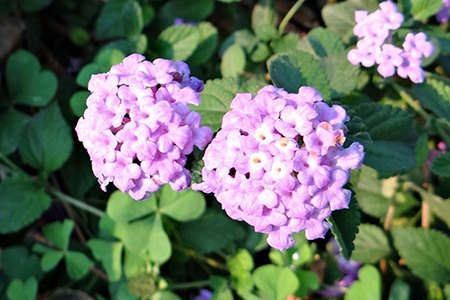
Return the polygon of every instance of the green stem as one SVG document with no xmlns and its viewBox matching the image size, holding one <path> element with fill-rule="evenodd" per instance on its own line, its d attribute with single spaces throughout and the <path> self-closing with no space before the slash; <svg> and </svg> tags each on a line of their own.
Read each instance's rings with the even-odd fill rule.
<svg viewBox="0 0 450 300">
<path fill-rule="evenodd" d="M 395 83 L 392 83 L 392 86 L 406 103 L 428 123 L 431 121 L 431 117 L 429 115 L 413 98 L 404 88 L 399 85 Z"/>
<path fill-rule="evenodd" d="M 5 166 L 14 171 L 21 172 L 23 173 L 23 170 L 20 168 L 10 160 L 4 155 L 0 151 L 0 159 L 5 165 Z"/>
<path fill-rule="evenodd" d="M 281 22 L 279 26 L 279 32 L 282 34 L 284 31 L 288 23 L 294 15 L 304 2 L 306 0 L 298 0 L 291 8 L 285 16 Z"/>
<path fill-rule="evenodd" d="M 103 211 L 83 202 L 82 201 L 75 198 L 69 196 L 59 191 L 54 188 L 50 188 L 49 190 L 50 194 L 51 194 L 56 197 L 60 200 L 68 203 L 79 208 L 91 213 L 92 214 L 101 217 L 105 214 L 104 213 Z"/>
<path fill-rule="evenodd" d="M 204 280 L 202 281 L 198 281 L 183 283 L 179 283 L 171 284 L 168 288 L 171 290 L 197 288 L 198 288 L 210 285 L 210 281 L 208 280 Z"/>
</svg>

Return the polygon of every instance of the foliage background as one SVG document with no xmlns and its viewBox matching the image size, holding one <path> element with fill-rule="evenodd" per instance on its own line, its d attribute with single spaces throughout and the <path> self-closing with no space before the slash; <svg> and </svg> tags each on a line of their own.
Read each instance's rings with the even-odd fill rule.
<svg viewBox="0 0 450 300">
<path fill-rule="evenodd" d="M 393 299 L 450 299 L 450 238 L 450 154 L 438 147 L 440 142 L 450 145 L 450 37 L 447 24 L 438 24 L 433 17 L 443 3 L 439 0 L 401 0 L 397 3 L 406 20 L 399 33 L 424 31 L 435 46 L 435 54 L 425 62 L 427 80 L 420 85 L 398 78 L 383 79 L 373 70 L 350 65 L 345 55 L 357 40 L 353 35 L 354 11 L 358 9 L 373 11 L 379 6 L 376 0 L 319 1 L 183 0 L 20 0 L 0 2 L 0 75 L 0 299 L 7 299 L 135 299 L 193 299 L 202 289 L 211 291 L 213 299 L 294 299 L 298 298 Z M 350 209 L 337 212 L 330 219 L 333 229 L 326 239 L 308 242 L 301 233 L 296 236 L 296 246 L 284 252 L 268 249 L 263 236 L 242 223 L 228 219 L 212 196 L 188 190 L 178 194 L 165 187 L 149 199 L 139 203 L 111 187 L 104 194 L 99 188 L 92 173 L 88 156 L 75 136 L 74 125 L 85 109 L 86 87 L 91 74 L 104 72 L 127 55 L 135 52 L 144 54 L 150 61 L 158 57 L 187 61 L 194 75 L 205 81 L 201 107 L 193 108 L 202 114 L 203 123 L 218 131 L 222 117 L 236 92 L 254 92 L 270 82 L 292 93 L 305 84 L 317 88 L 330 103 L 337 102 L 346 107 L 350 115 L 348 142 L 358 141 L 365 145 L 366 157 L 363 169 L 352 174 L 351 187 L 355 193 Z M 338 262 L 342 257 L 361 263 L 358 279 L 347 286 L 337 286 L 345 274 Z M 198 180 L 202 152 L 195 152 L 190 158 L 194 180 Z M 339 292 L 333 296 L 324 292 L 332 287 Z M 333 243 L 339 247 L 340 256 L 333 250 Z M 177 17 L 183 24 L 174 26 Z"/>
</svg>

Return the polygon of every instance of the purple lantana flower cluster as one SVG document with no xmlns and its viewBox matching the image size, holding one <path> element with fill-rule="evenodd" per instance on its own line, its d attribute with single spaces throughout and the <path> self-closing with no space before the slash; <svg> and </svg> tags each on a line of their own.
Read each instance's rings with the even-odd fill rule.
<svg viewBox="0 0 450 300">
<path fill-rule="evenodd" d="M 123 192 L 127 192 L 136 200 L 144 199 L 152 192 L 157 191 L 161 185 L 168 183 L 177 191 L 187 188 L 191 181 L 190 172 L 185 168 L 186 156 L 193 151 L 194 145 L 202 149 L 211 141 L 212 133 L 211 128 L 200 126 L 201 118 L 197 112 L 190 111 L 189 104 L 196 105 L 200 104 L 200 93 L 203 88 L 203 81 L 191 76 L 189 66 L 183 62 L 160 59 L 148 62 L 142 55 L 132 54 L 105 73 L 92 75 L 87 87 L 91 93 L 87 100 L 87 108 L 77 124 L 76 129 L 79 139 L 87 150 L 91 158 L 93 171 L 103 190 L 111 182 Z"/>
<path fill-rule="evenodd" d="M 231 104 L 231 110 L 224 115 L 221 129 L 206 149 L 203 159 L 202 183 L 192 185 L 194 189 L 214 194 L 228 215 L 235 220 L 243 220 L 254 227 L 256 232 L 268 233 L 268 242 L 272 247 L 283 250 L 292 246 L 294 241 L 290 234 L 304 230 L 308 239 L 322 238 L 331 226 L 325 219 L 331 216 L 331 211 L 348 208 L 351 192 L 343 187 L 349 181 L 349 171 L 360 167 L 364 156 L 363 147 L 358 143 L 352 143 L 347 149 L 343 145 L 347 128 L 344 123 L 349 120 L 344 108 L 338 105 L 329 106 L 324 102 L 320 93 L 312 87 L 301 87 L 296 95 L 270 85 L 263 88 L 254 96 L 248 93 L 237 94 Z"/>
<path fill-rule="evenodd" d="M 446 23 L 449 21 L 450 17 L 450 0 L 442 0 L 443 3 L 441 8 L 436 15 L 437 22 Z"/>
<path fill-rule="evenodd" d="M 428 41 L 426 35 L 421 32 L 416 34 L 412 33 L 407 34 L 401 48 L 392 44 L 393 32 L 400 27 L 404 20 L 403 15 L 397 11 L 396 5 L 388 0 L 379 4 L 379 9 L 369 15 L 368 11 L 360 10 L 355 12 L 355 17 L 356 25 L 353 30 L 354 34 L 360 38 L 355 48 L 349 51 L 347 58 L 352 64 L 356 65 L 361 64 L 366 67 L 373 67 L 376 63 L 378 73 L 385 78 L 392 76 L 396 73 L 403 78 L 408 78 L 415 83 L 421 83 L 424 79 L 424 72 L 421 66 L 423 57 L 429 57 L 432 55 L 434 48 L 432 43 Z"/>
</svg>

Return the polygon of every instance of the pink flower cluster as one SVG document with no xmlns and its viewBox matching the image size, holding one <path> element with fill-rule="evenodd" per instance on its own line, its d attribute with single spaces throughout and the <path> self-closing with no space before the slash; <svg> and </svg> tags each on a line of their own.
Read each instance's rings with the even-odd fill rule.
<svg viewBox="0 0 450 300">
<path fill-rule="evenodd" d="M 211 128 L 200 126 L 201 118 L 197 112 L 190 111 L 189 104 L 198 105 L 203 84 L 198 78 L 191 77 L 188 65 L 182 62 L 159 59 L 148 61 L 140 54 L 132 54 L 124 59 L 121 63 L 113 66 L 108 73 L 92 75 L 87 88 L 91 93 L 87 100 L 87 108 L 83 116 L 77 123 L 76 130 L 79 139 L 87 150 L 91 158 L 93 171 L 103 190 L 111 182 L 123 192 L 128 192 L 134 199 L 139 200 L 148 197 L 150 192 L 157 191 L 161 185 L 169 183 L 173 189 L 178 191 L 187 188 L 191 182 L 190 172 L 185 168 L 186 156 L 192 152 L 194 145 L 202 149 L 209 143 L 212 137 Z"/>
<path fill-rule="evenodd" d="M 428 41 L 426 35 L 421 32 L 416 34 L 410 33 L 407 34 L 401 48 L 391 44 L 392 36 L 392 32 L 400 27 L 403 22 L 403 15 L 397 11 L 396 5 L 388 0 L 379 4 L 380 9 L 370 14 L 366 11 L 355 11 L 355 17 L 356 25 L 353 30 L 354 34 L 361 39 L 357 43 L 357 47 L 349 51 L 347 58 L 352 64 L 356 65 L 361 64 L 366 67 L 371 67 L 377 64 L 377 70 L 384 78 L 392 76 L 396 73 L 403 78 L 408 78 L 415 83 L 421 83 L 424 79 L 424 72 L 421 67 L 422 61 L 422 57 L 430 57 L 433 52 L 433 44 Z"/>
<path fill-rule="evenodd" d="M 363 147 L 358 143 L 353 143 L 347 148 L 343 147 L 347 128 L 344 123 L 349 119 L 344 109 L 338 105 L 329 106 L 324 102 L 320 93 L 312 87 L 301 87 L 296 95 L 270 85 L 261 89 L 256 96 L 246 93 L 236 95 L 231 104 L 231 110 L 224 115 L 221 129 L 207 148 L 203 159 L 205 164 L 202 173 L 203 182 L 191 187 L 209 193 L 213 192 L 227 214 L 233 219 L 243 220 L 254 227 L 256 232 L 268 233 L 268 242 L 272 247 L 283 250 L 293 246 L 291 234 L 305 230 L 307 239 L 323 238 L 331 225 L 324 220 L 335 210 L 348 208 L 352 192 L 343 188 L 349 179 L 349 170 L 360 167 L 364 156 Z"/>
</svg>

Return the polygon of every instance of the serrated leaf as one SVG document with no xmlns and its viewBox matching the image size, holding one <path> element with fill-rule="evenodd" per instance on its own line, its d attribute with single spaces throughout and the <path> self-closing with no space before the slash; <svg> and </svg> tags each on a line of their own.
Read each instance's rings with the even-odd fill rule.
<svg viewBox="0 0 450 300">
<path fill-rule="evenodd" d="M 198 112 L 202 117 L 202 123 L 204 126 L 208 126 L 214 131 L 218 131 L 221 125 L 221 121 L 224 114 L 229 111 L 231 102 L 237 93 L 239 88 L 237 82 L 231 78 L 222 79 L 208 80 L 206 83 L 201 95 L 202 100 L 200 105 L 191 107 L 191 109 Z"/>
<path fill-rule="evenodd" d="M 356 10 L 368 10 L 370 13 L 378 9 L 378 0 L 350 0 L 344 2 L 328 4 L 323 7 L 322 12 L 322 17 L 326 25 L 326 27 L 340 35 L 343 38 L 344 42 L 348 42 L 353 36 L 353 28 L 356 23 L 354 19 L 354 14 Z"/>
<path fill-rule="evenodd" d="M 190 189 L 179 192 L 176 192 L 171 189 L 169 185 L 165 185 L 158 194 L 159 202 L 159 212 L 174 219 L 178 221 L 184 222 L 194 220 L 201 216 L 205 210 L 206 204 L 205 199 L 203 194 Z"/>
<path fill-rule="evenodd" d="M 450 153 L 445 153 L 440 155 L 433 159 L 430 170 L 435 174 L 439 176 L 448 177 L 450 177 Z"/>
<path fill-rule="evenodd" d="M 399 252 L 401 257 L 405 260 L 406 264 L 414 274 L 425 280 L 429 280 L 439 282 L 448 282 L 450 279 L 450 252 L 447 250 L 450 249 L 450 239 L 444 234 L 435 230 L 429 230 L 422 228 L 392 228 L 391 230 L 395 247 Z"/>
<path fill-rule="evenodd" d="M 38 282 L 33 276 L 24 281 L 17 279 L 11 281 L 6 291 L 9 300 L 32 300 L 36 299 L 37 294 L 38 290 Z"/>
<path fill-rule="evenodd" d="M 56 76 L 50 71 L 46 70 L 40 71 L 41 67 L 37 58 L 30 52 L 23 50 L 19 50 L 11 55 L 8 59 L 6 66 L 6 78 L 9 95 L 13 103 L 30 105 L 33 106 L 45 106 L 52 100 L 56 93 L 58 82 Z"/>
<path fill-rule="evenodd" d="M 450 121 L 450 82 L 446 79 L 442 77 L 434 76 L 427 76 L 424 83 L 418 84 L 413 85 L 413 94 L 424 106 L 432 111 L 439 117 L 444 118 L 448 121 Z"/>
<path fill-rule="evenodd" d="M 192 66 L 195 65 L 199 65 L 204 63 L 208 61 L 214 53 L 217 47 L 219 38 L 218 34 L 218 30 L 212 24 L 208 22 L 203 22 L 198 25 L 198 28 L 200 33 L 200 37 L 199 42 L 197 47 L 190 57 L 188 58 L 187 63 Z"/>
<path fill-rule="evenodd" d="M 411 114 L 406 111 L 401 110 L 400 108 L 387 105 L 384 106 L 376 103 L 364 103 L 354 107 L 356 115 L 360 117 L 366 126 L 372 140 L 372 143 L 365 146 L 365 157 L 364 164 L 377 170 L 382 177 L 386 177 L 405 172 L 415 167 L 415 146 L 417 136 Z"/>
<path fill-rule="evenodd" d="M 413 190 L 419 193 L 422 199 L 427 202 L 431 210 L 435 215 L 446 223 L 450 228 L 450 199 L 445 200 L 435 194 L 428 191 L 420 187 L 412 186 Z"/>
<path fill-rule="evenodd" d="M 234 44 L 227 48 L 222 57 L 221 63 L 220 67 L 222 76 L 225 77 L 236 77 L 245 70 L 246 62 L 246 56 L 244 51 L 240 45 Z"/>
<path fill-rule="evenodd" d="M 358 202 L 358 206 L 367 214 L 374 217 L 381 218 L 385 217 L 390 203 L 390 196 L 389 199 L 387 195 L 386 189 L 383 185 L 383 181 L 378 178 L 378 173 L 373 169 L 367 166 L 363 166 L 357 182 L 354 186 L 355 195 Z"/>
<path fill-rule="evenodd" d="M 68 250 L 70 237 L 74 227 L 74 224 L 72 220 L 67 219 L 62 222 L 54 222 L 45 226 L 43 229 L 43 233 L 46 238 L 62 250 Z"/>
<path fill-rule="evenodd" d="M 143 19 L 141 7 L 137 1 L 133 0 L 110 0 L 104 5 L 96 22 L 95 26 L 96 38 L 103 39 L 122 37 L 129 37 L 140 34 L 143 28 Z"/>
<path fill-rule="evenodd" d="M 141 218 L 152 213 L 157 209 L 156 204 L 156 197 L 153 193 L 151 197 L 140 202 L 136 201 L 127 194 L 120 191 L 115 191 L 110 197 L 107 204 L 106 212 L 114 221 L 119 222 L 127 222 Z"/>
<path fill-rule="evenodd" d="M 339 246 L 340 253 L 344 258 L 348 259 L 351 257 L 354 246 L 353 242 L 358 231 L 358 227 L 360 223 L 360 214 L 356 202 L 354 198 L 352 198 L 348 209 L 333 211 L 332 216 L 328 219 L 332 225 L 331 230 Z"/>
<path fill-rule="evenodd" d="M 123 244 L 120 242 L 109 241 L 97 239 L 92 239 L 88 241 L 88 245 L 96 259 L 101 261 L 110 281 L 117 281 L 121 278 L 122 274 L 122 256 Z"/>
<path fill-rule="evenodd" d="M 298 279 L 294 273 L 287 267 L 279 267 L 272 265 L 265 265 L 256 269 L 253 274 L 253 279 L 258 289 L 270 299 L 279 300 L 284 300 L 289 295 L 295 292 L 298 287 L 299 283 Z"/>
<path fill-rule="evenodd" d="M 55 268 L 59 262 L 63 259 L 64 255 L 64 253 L 63 252 L 51 249 L 48 249 L 43 255 L 41 261 L 41 266 L 43 271 L 47 272 Z"/>
<path fill-rule="evenodd" d="M 274 84 L 278 87 L 280 87 L 291 93 L 297 93 L 299 88 L 302 86 L 310 86 L 320 91 L 325 99 L 329 99 L 331 95 L 331 92 L 325 71 L 322 68 L 317 60 L 309 53 L 299 51 L 295 53 L 277 55 L 271 58 L 268 62 L 269 73 Z"/>
<path fill-rule="evenodd" d="M 27 125 L 29 120 L 29 116 L 13 108 L 7 110 L 0 113 L 0 120 L 2 120 L 2 126 L 0 126 L 0 152 L 4 155 L 8 155 L 14 152 L 17 148 L 19 144 L 21 136 Z"/>
<path fill-rule="evenodd" d="M 385 257 L 390 254 L 390 249 L 389 242 L 386 235 L 383 230 L 379 227 L 375 225 L 369 224 L 361 224 L 359 227 L 359 232 L 358 232 L 354 241 L 355 248 L 352 254 L 351 259 L 364 263 L 368 263 L 372 264 L 377 262 L 381 259 Z"/>
<path fill-rule="evenodd" d="M 28 249 L 22 246 L 11 246 L 13 247 L 3 248 L 0 254 L 0 264 L 5 275 L 12 279 L 18 279 L 25 280 L 30 277 L 34 277 L 38 279 L 42 278 L 42 272 L 40 266 L 39 258 L 35 255 L 29 253 Z"/>
<path fill-rule="evenodd" d="M 329 81 L 329 84 L 332 90 L 332 96 L 334 97 L 346 95 L 353 91 L 356 87 L 358 83 L 359 79 L 360 70 L 358 66 L 353 65 L 348 62 L 346 52 L 342 52 L 340 53 L 332 54 L 322 59 L 322 63 Z"/>
<path fill-rule="evenodd" d="M 75 280 L 80 279 L 89 273 L 89 269 L 93 266 L 93 262 L 84 254 L 80 252 L 70 251 L 65 254 L 66 269 L 68 274 L 70 278 L 75 279 Z"/>
<path fill-rule="evenodd" d="M 196 27 L 188 25 L 178 25 L 176 26 L 172 26 L 167 28 L 161 32 L 156 41 L 159 54 L 163 58 L 174 60 L 187 60 L 194 52 L 197 48 L 200 43 L 200 30 Z"/>
<path fill-rule="evenodd" d="M 369 300 L 381 300 L 381 277 L 379 272 L 374 266 L 370 265 L 365 265 L 359 270 L 358 275 L 358 280 L 352 284 L 352 285 L 347 291 L 345 295 L 345 300 L 358 300 L 362 299 Z"/>
<path fill-rule="evenodd" d="M 0 193 L 1 197 L 0 206 L 0 233 L 9 233 L 17 231 L 35 221 L 45 210 L 49 208 L 51 201 L 50 197 L 46 194 L 44 188 L 28 177 L 10 177 L 0 182 Z"/>
<path fill-rule="evenodd" d="M 244 238 L 245 232 L 238 222 L 229 219 L 226 215 L 221 212 L 217 212 L 209 211 L 198 219 L 194 221 L 183 223 L 178 226 L 178 233 L 185 244 L 203 254 L 218 251 L 228 246 L 237 240 Z M 199 234 L 200 231 L 203 234 Z"/>
<path fill-rule="evenodd" d="M 425 22 L 427 18 L 431 16 L 436 14 L 442 6 L 442 0 L 411 0 L 412 6 L 411 12 L 414 18 Z"/>
<path fill-rule="evenodd" d="M 31 118 L 25 130 L 19 145 L 19 151 L 24 161 L 37 169 L 50 173 L 60 168 L 67 160 L 70 156 L 72 150 L 73 142 L 71 131 L 60 110 L 56 103 L 42 110 L 37 114 Z"/>
<path fill-rule="evenodd" d="M 339 54 L 345 50 L 343 42 L 338 35 L 327 28 L 320 27 L 316 27 L 309 32 L 306 37 L 307 40 L 317 56 L 322 57 Z"/>
</svg>

